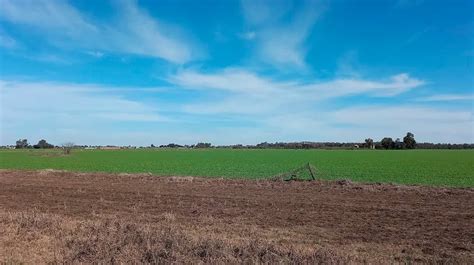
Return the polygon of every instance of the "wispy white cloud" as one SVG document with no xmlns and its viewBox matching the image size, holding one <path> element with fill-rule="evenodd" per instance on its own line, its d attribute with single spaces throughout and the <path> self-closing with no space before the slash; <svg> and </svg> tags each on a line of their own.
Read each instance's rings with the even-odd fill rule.
<svg viewBox="0 0 474 265">
<path fill-rule="evenodd" d="M 93 57 L 98 58 L 102 58 L 104 55 L 104 53 L 99 51 L 86 51 L 85 53 Z"/>
<path fill-rule="evenodd" d="M 195 49 L 188 44 L 192 41 L 183 36 L 179 36 L 180 29 L 176 27 L 157 20 L 150 16 L 146 11 L 142 9 L 133 1 L 126 1 L 120 1 L 118 8 L 120 15 L 120 20 L 118 25 L 108 26 L 105 32 L 110 35 L 112 43 L 116 44 L 118 50 L 124 50 L 132 53 L 160 57 L 167 60 L 178 63 L 182 63 L 190 61 L 194 55 Z"/>
<path fill-rule="evenodd" d="M 425 81 L 416 78 L 410 77 L 410 75 L 406 73 L 402 73 L 390 77 L 388 80 L 380 81 L 357 79 L 337 79 L 332 81 L 306 85 L 304 88 L 307 91 L 312 91 L 315 96 L 319 95 L 322 97 L 336 97 L 360 94 L 366 94 L 370 96 L 384 97 L 388 97 L 400 94 L 414 88 L 419 87 L 425 84 Z"/>
<path fill-rule="evenodd" d="M 305 42 L 311 32 L 313 26 L 325 8 L 321 1 L 306 1 L 300 7 L 295 7 L 285 1 L 242 1 L 242 5 L 244 14 L 248 27 L 252 29 L 251 32 L 255 32 L 255 39 L 257 42 L 257 55 L 264 61 L 276 65 L 288 65 L 301 67 L 305 67 L 305 57 L 308 47 Z M 288 17 L 291 17 L 290 22 L 286 21 Z"/>
<path fill-rule="evenodd" d="M 253 110 L 277 108 L 283 103 L 302 104 L 331 98 L 363 94 L 370 96 L 385 97 L 393 96 L 423 85 L 425 81 L 410 77 L 407 73 L 395 75 L 386 80 L 340 79 L 325 81 L 300 82 L 292 80 L 288 81 L 278 81 L 263 77 L 255 73 L 237 68 L 231 68 L 215 73 L 204 73 L 191 70 L 181 71 L 168 80 L 178 86 L 190 89 L 209 90 L 229 92 L 220 102 L 211 106 L 201 106 L 208 103 L 202 103 L 197 106 L 193 106 L 191 109 L 199 109 L 201 113 L 206 110 L 217 112 L 248 113 Z"/>
<path fill-rule="evenodd" d="M 1 122 L 3 125 L 24 124 L 30 123 L 39 124 L 55 124 L 59 126 L 65 126 L 83 123 L 97 123 L 106 122 L 112 120 L 116 121 L 157 122 L 167 120 L 159 114 L 157 108 L 140 102 L 127 99 L 108 87 L 101 86 L 51 82 L 0 81 L 0 99 L 2 103 L 1 112 Z"/>
<path fill-rule="evenodd" d="M 24 25 L 48 34 L 48 40 L 58 47 L 90 49 L 98 51 L 105 51 L 135 54 L 156 57 L 175 63 L 185 63 L 195 58 L 198 54 L 197 49 L 191 44 L 191 40 L 176 27 L 155 19 L 137 5 L 136 1 L 130 0 L 124 0 L 113 2 L 118 15 L 116 20 L 108 21 L 101 21 L 85 15 L 66 1 L 58 0 L 1 0 L 2 11 L 0 15 L 0 19 L 19 25 Z"/>
<path fill-rule="evenodd" d="M 0 4 L 2 8 L 1 17 L 2 19 L 16 23 L 39 28 L 51 30 L 53 29 L 66 35 L 73 36 L 71 35 L 85 34 L 95 32 L 98 30 L 93 24 L 89 23 L 83 15 L 77 10 L 66 2 L 57 0 L 1 0 Z"/>
<path fill-rule="evenodd" d="M 217 73 L 206 73 L 190 70 L 181 71 L 177 74 L 170 77 L 169 81 L 175 84 L 192 89 L 212 89 L 250 94 L 260 94 L 266 92 L 270 92 L 291 84 L 279 83 L 275 82 L 269 79 L 263 78 L 251 72 L 237 68 L 229 68 Z"/>
<path fill-rule="evenodd" d="M 429 102 L 440 101 L 474 101 L 474 94 L 437 94 L 439 95 L 435 95 L 419 98 L 418 101 L 425 101 Z"/>
</svg>

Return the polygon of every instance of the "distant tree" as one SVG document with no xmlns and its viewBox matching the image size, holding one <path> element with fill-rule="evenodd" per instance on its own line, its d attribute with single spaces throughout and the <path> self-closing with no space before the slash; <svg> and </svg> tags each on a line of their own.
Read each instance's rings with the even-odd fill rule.
<svg viewBox="0 0 474 265">
<path fill-rule="evenodd" d="M 270 147 L 270 144 L 266 142 L 264 142 L 257 144 L 256 147 L 259 148 L 266 148 Z"/>
<path fill-rule="evenodd" d="M 416 142 L 414 136 L 414 134 L 410 132 L 408 132 L 406 136 L 403 139 L 403 143 L 404 141 L 405 148 L 410 149 L 414 149 L 416 146 Z"/>
<path fill-rule="evenodd" d="M 199 142 L 201 143 L 197 143 L 194 147 L 195 148 L 209 148 L 211 147 L 211 143 L 205 143 Z"/>
<path fill-rule="evenodd" d="M 151 143 L 150 148 L 155 148 L 155 146 L 156 145 L 152 144 Z"/>
<path fill-rule="evenodd" d="M 40 149 L 53 148 L 54 146 L 54 145 L 47 143 L 47 141 L 43 139 L 39 141 L 38 144 L 34 145 L 33 148 Z"/>
<path fill-rule="evenodd" d="M 386 137 L 381 140 L 381 146 L 385 149 L 393 149 L 394 145 L 394 143 L 392 139 L 393 138 L 387 137 Z"/>
<path fill-rule="evenodd" d="M 163 148 L 182 148 L 183 146 L 178 144 L 172 143 L 171 143 L 167 145 L 161 145 L 158 147 Z"/>
<path fill-rule="evenodd" d="M 62 145 L 64 152 L 64 154 L 68 154 L 66 155 L 70 154 L 74 146 L 75 146 L 74 143 L 71 142 L 67 142 L 63 144 Z"/>
<path fill-rule="evenodd" d="M 18 149 L 27 148 L 29 145 L 28 141 L 26 140 L 28 139 L 20 139 L 16 141 L 16 144 L 15 148 Z"/>
<path fill-rule="evenodd" d="M 397 138 L 394 143 L 393 146 L 394 149 L 403 149 L 404 147 L 404 143 L 400 141 L 400 138 Z"/>
<path fill-rule="evenodd" d="M 368 138 L 366 139 L 365 140 L 365 144 L 367 148 L 372 149 L 373 149 L 374 144 L 373 139 L 369 138 Z"/>
</svg>

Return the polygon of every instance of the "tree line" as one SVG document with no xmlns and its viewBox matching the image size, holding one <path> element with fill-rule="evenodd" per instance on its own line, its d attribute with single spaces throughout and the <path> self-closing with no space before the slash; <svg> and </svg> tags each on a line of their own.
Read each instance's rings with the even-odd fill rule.
<svg viewBox="0 0 474 265">
<path fill-rule="evenodd" d="M 254 146 L 250 145 L 251 146 L 235 145 L 230 147 L 235 148 L 252 148 L 263 149 L 267 148 L 286 149 L 355 149 L 361 148 L 372 149 L 415 149 L 417 146 L 417 144 L 413 133 L 408 132 L 402 142 L 398 137 L 395 141 L 390 137 L 385 137 L 379 142 L 374 142 L 374 140 L 370 138 L 365 139 L 364 143 L 350 142 L 346 143 L 334 142 L 301 142 L 287 143 L 283 142 L 271 143 L 264 142 Z"/>
<path fill-rule="evenodd" d="M 414 133 L 408 132 L 401 142 L 399 138 L 397 138 L 394 142 L 391 137 L 386 137 L 381 140 L 380 145 L 385 149 L 412 149 L 416 148 L 417 143 L 414 137 Z"/>
<path fill-rule="evenodd" d="M 55 146 L 47 142 L 46 140 L 42 139 L 36 144 L 35 145 L 31 145 L 29 144 L 27 139 L 20 139 L 16 141 L 16 143 L 15 148 L 18 149 L 30 148 L 39 149 L 47 149 L 54 148 Z"/>
<path fill-rule="evenodd" d="M 241 144 L 229 145 L 220 145 L 214 146 L 210 143 L 206 142 L 201 142 L 191 145 L 182 145 L 174 143 L 156 146 L 152 144 L 147 147 L 137 147 L 140 148 L 183 148 L 190 149 L 213 148 L 249 149 L 357 149 L 361 148 L 372 149 L 384 149 L 388 150 L 415 149 L 474 149 L 474 143 L 457 144 L 443 143 L 417 143 L 413 133 L 409 132 L 401 139 L 397 137 L 394 141 L 391 137 L 385 137 L 376 143 L 373 139 L 368 138 L 363 142 L 278 142 L 272 143 L 264 142 L 254 145 L 245 145 Z M 68 154 L 72 148 L 87 148 L 93 146 L 82 145 L 75 145 L 72 143 L 67 143 L 60 146 L 56 146 L 47 142 L 46 140 L 42 139 L 35 145 L 30 145 L 27 139 L 19 139 L 16 143 L 15 148 L 20 149 L 31 148 L 38 149 L 61 148 L 66 149 Z M 138 148 L 133 146 L 126 146 L 122 148 Z M 99 148 L 101 146 L 94 146 Z"/>
<path fill-rule="evenodd" d="M 373 139 L 368 138 L 363 142 L 276 142 L 274 143 L 264 142 L 254 145 L 245 145 L 241 144 L 229 145 L 220 145 L 214 146 L 210 143 L 200 143 L 193 145 L 181 145 L 173 143 L 157 146 L 151 145 L 150 148 L 220 148 L 243 149 L 359 149 L 357 148 L 394 150 L 409 149 L 474 149 L 474 144 L 470 143 L 461 144 L 439 143 L 417 143 L 414 134 L 409 131 L 402 139 L 398 138 L 394 140 L 390 137 L 385 137 L 376 143 Z"/>
<path fill-rule="evenodd" d="M 60 146 L 56 146 L 47 142 L 47 141 L 43 139 L 39 140 L 37 144 L 33 145 L 29 144 L 27 139 L 21 139 L 17 140 L 15 145 L 15 149 L 25 149 L 29 148 L 38 149 L 46 149 L 59 148 L 63 149 L 63 150 L 65 154 L 70 154 L 72 149 L 75 147 L 74 143 L 70 142 L 65 143 Z"/>
</svg>

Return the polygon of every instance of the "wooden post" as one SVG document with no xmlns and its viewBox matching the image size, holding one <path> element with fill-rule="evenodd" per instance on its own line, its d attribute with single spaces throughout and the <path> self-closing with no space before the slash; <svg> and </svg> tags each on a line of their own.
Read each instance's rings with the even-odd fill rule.
<svg viewBox="0 0 474 265">
<path fill-rule="evenodd" d="M 313 172 L 311 164 L 308 162 L 307 166 L 311 175 L 312 179 L 315 180 L 316 180 L 315 176 L 315 172 Z"/>
</svg>

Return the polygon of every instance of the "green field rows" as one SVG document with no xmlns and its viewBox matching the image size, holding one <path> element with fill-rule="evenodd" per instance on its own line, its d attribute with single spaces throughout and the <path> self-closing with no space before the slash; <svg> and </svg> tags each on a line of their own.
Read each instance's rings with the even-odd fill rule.
<svg viewBox="0 0 474 265">
<path fill-rule="evenodd" d="M 404 184 L 443 185 L 461 187 L 474 187 L 474 150 L 433 150 L 393 151 L 371 150 L 242 150 L 220 149 L 190 150 L 157 150 L 76 150 L 69 156 L 62 155 L 57 151 L 29 150 L 6 150 L 0 151 L 0 169 L 59 169 L 75 171 L 126 172 L 130 173 L 149 172 L 159 175 L 177 175 L 219 177 L 240 178 L 264 178 L 296 168 L 308 162 L 312 163 L 318 170 L 318 177 L 326 179 L 350 179 L 354 181 L 369 182 L 390 182 Z"/>
</svg>

